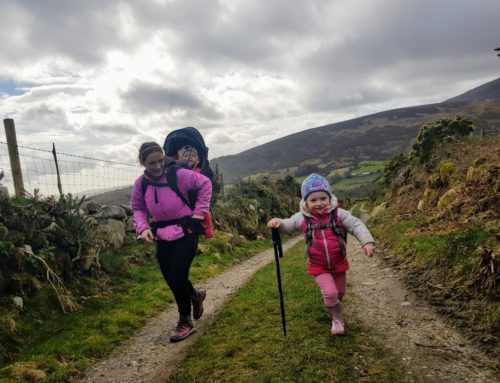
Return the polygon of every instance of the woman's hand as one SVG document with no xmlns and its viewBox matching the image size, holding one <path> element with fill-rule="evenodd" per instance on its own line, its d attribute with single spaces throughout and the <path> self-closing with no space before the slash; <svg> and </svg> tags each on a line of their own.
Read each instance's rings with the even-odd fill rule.
<svg viewBox="0 0 500 383">
<path fill-rule="evenodd" d="M 267 223 L 268 228 L 279 228 L 281 223 L 278 219 L 274 218 Z"/>
<path fill-rule="evenodd" d="M 375 246 L 372 242 L 365 244 L 362 248 L 364 251 L 366 256 L 368 257 L 372 257 L 374 254 Z"/>
<path fill-rule="evenodd" d="M 145 229 L 140 235 L 143 240 L 150 243 L 154 242 L 154 236 L 151 230 L 152 229 Z"/>
</svg>

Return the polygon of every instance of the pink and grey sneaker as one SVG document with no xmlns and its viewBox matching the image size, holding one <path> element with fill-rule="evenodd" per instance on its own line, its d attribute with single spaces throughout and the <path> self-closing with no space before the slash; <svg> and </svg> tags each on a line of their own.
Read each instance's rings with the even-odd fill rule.
<svg viewBox="0 0 500 383">
<path fill-rule="evenodd" d="M 332 335 L 343 335 L 344 333 L 344 321 L 341 309 L 340 304 L 338 304 L 331 308 L 330 318 L 332 319 L 332 324 L 331 331 Z"/>
<path fill-rule="evenodd" d="M 195 332 L 196 330 L 191 320 L 186 320 L 180 319 L 173 333 L 170 338 L 170 342 L 178 342 L 185 339 Z"/>
<path fill-rule="evenodd" d="M 203 303 L 206 297 L 206 291 L 204 290 L 196 290 L 196 295 L 192 297 L 193 313 L 193 318 L 196 320 L 200 319 L 204 312 Z"/>
</svg>

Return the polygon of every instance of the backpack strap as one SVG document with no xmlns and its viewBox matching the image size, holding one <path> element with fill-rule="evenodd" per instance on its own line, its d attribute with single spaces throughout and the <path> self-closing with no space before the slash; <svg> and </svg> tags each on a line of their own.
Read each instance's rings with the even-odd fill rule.
<svg viewBox="0 0 500 383">
<path fill-rule="evenodd" d="M 141 185 L 141 191 L 144 198 L 148 185 L 159 187 L 170 187 L 175 193 L 182 201 L 185 205 L 189 206 L 193 211 L 196 204 L 198 194 L 197 190 L 188 190 L 188 198 L 185 197 L 179 189 L 178 187 L 176 174 L 178 169 L 182 167 L 173 165 L 168 168 L 166 176 L 167 183 L 161 182 L 157 182 L 149 179 L 145 177 L 142 178 Z M 157 203 L 157 196 L 155 193 L 155 200 Z"/>
<path fill-rule="evenodd" d="M 338 208 L 336 207 L 330 214 L 330 220 L 332 231 L 337 237 L 340 244 L 342 253 L 344 257 L 345 258 L 347 254 L 346 247 L 347 236 L 347 232 L 343 226 L 341 225 L 340 220 L 337 214 L 337 212 Z"/>
<path fill-rule="evenodd" d="M 310 255 L 310 247 L 313 236 L 313 230 L 314 230 L 313 226 L 311 222 L 311 218 L 308 216 L 304 215 L 304 217 L 306 221 L 306 233 L 305 237 L 306 243 L 306 256 L 309 261 Z"/>
<path fill-rule="evenodd" d="M 194 208 L 195 200 L 193 205 L 193 200 L 188 200 L 181 192 L 178 187 L 176 174 L 179 167 L 174 165 L 174 166 L 169 167 L 166 174 L 167 184 L 183 202 L 193 210 Z"/>
</svg>

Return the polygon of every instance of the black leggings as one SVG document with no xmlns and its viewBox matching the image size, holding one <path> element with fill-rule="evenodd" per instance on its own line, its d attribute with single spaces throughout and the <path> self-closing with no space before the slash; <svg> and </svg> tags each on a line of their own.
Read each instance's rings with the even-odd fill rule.
<svg viewBox="0 0 500 383">
<path fill-rule="evenodd" d="M 191 298 L 195 293 L 192 283 L 189 280 L 189 272 L 192 262 L 197 250 L 198 238 L 196 234 L 188 234 L 183 237 L 174 241 L 168 241 L 158 240 L 156 243 L 156 256 L 158 260 L 160 268 L 164 278 L 174 295 L 178 307 L 179 315 L 186 316 L 190 316 L 191 312 Z"/>
</svg>

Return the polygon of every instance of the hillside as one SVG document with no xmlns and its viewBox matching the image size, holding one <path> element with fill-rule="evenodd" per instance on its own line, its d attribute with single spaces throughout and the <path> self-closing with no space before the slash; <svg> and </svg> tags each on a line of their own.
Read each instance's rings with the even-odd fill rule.
<svg viewBox="0 0 500 383">
<path fill-rule="evenodd" d="M 402 270 L 405 282 L 422 298 L 433 304 L 435 308 L 492 355 L 500 355 L 500 313 L 498 303 L 500 296 L 500 265 L 498 255 L 500 251 L 500 213 L 499 194 L 500 134 L 492 134 L 488 139 L 475 137 L 449 142 L 435 149 L 430 156 L 418 158 L 414 154 L 400 157 L 391 161 L 386 176 L 387 187 L 380 191 L 377 207 L 372 211 L 373 218 L 370 223 L 386 261 Z"/>
<path fill-rule="evenodd" d="M 306 172 L 312 169 L 316 171 L 319 164 L 327 170 L 344 167 L 363 160 L 379 160 L 388 159 L 409 149 L 422 125 L 431 124 L 438 119 L 453 118 L 458 115 L 470 119 L 486 133 L 498 130 L 500 125 L 500 78 L 440 103 L 395 109 L 310 129 L 284 137 L 234 155 L 219 157 L 212 160 L 212 164 L 218 164 L 226 182 L 231 182 L 238 177 L 261 173 L 302 175 L 301 168 Z M 307 146 L 303 143 L 315 143 Z"/>
</svg>

